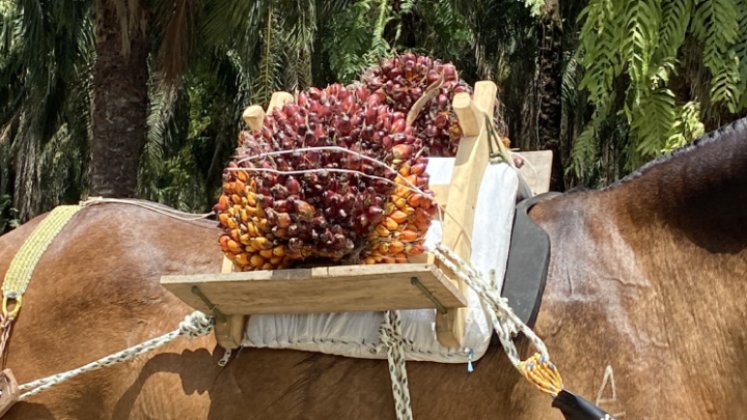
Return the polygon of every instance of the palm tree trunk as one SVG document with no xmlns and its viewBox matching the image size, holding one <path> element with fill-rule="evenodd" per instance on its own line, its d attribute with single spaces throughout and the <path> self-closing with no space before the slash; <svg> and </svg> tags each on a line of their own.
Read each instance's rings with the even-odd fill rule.
<svg viewBox="0 0 747 420">
<path fill-rule="evenodd" d="M 147 65 L 148 47 L 146 35 L 147 13 L 138 0 L 96 0 L 96 60 L 93 71 L 94 89 L 92 115 L 93 134 L 91 152 L 91 196 L 132 197 L 136 195 L 139 158 L 145 143 L 146 130 L 148 69 Z"/>
<path fill-rule="evenodd" d="M 564 185 L 562 164 L 561 135 L 561 97 L 562 63 L 562 26 L 558 0 L 547 0 L 545 4 L 545 12 L 541 22 L 542 34 L 539 51 L 539 112 L 538 125 L 540 149 L 553 151 L 553 165 L 550 189 L 556 191 L 564 191 Z"/>
</svg>

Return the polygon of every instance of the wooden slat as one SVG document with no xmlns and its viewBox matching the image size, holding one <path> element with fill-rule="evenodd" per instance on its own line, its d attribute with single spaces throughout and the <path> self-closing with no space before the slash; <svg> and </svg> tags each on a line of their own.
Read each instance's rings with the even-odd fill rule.
<svg viewBox="0 0 747 420">
<path fill-rule="evenodd" d="M 314 313 L 368 311 L 381 311 L 391 309 L 411 309 L 436 308 L 435 304 L 418 288 L 411 284 L 411 278 L 417 277 L 444 307 L 464 307 L 467 303 L 466 298 L 450 280 L 433 264 L 386 264 L 388 265 L 318 267 L 307 269 L 271 270 L 178 276 L 163 276 L 160 282 L 163 286 L 191 306 L 207 311 L 207 307 L 198 296 L 192 293 L 192 286 L 197 285 L 210 301 L 226 314 L 259 314 Z"/>
<path fill-rule="evenodd" d="M 460 126 L 464 137 L 475 137 L 479 135 L 479 132 L 483 124 L 480 111 L 476 106 L 469 94 L 465 92 L 457 93 L 452 102 L 453 108 L 458 117 Z"/>
<path fill-rule="evenodd" d="M 429 185 L 429 189 L 434 193 L 436 203 L 443 208 L 445 208 L 447 204 L 448 196 L 449 185 Z"/>
<path fill-rule="evenodd" d="M 240 347 L 243 338 L 245 326 L 248 317 L 244 315 L 238 315 L 226 314 L 226 321 L 215 319 L 215 334 L 219 345 L 226 349 L 234 349 Z M 225 257 L 223 258 L 221 273 L 229 273 L 233 271 L 235 267 L 232 261 Z M 203 311 L 209 313 L 209 310 L 205 305 Z"/>
<path fill-rule="evenodd" d="M 294 101 L 294 96 L 287 92 L 280 91 L 273 93 L 266 112 L 260 105 L 251 105 L 244 110 L 242 114 L 242 118 L 248 128 L 254 131 L 260 129 L 262 126 L 265 116 L 274 110 L 275 108 L 284 106 L 286 104 Z"/>
<path fill-rule="evenodd" d="M 448 195 L 443 231 L 442 243 L 452 250 L 464 260 L 469 260 L 471 256 L 470 236 L 473 228 L 475 208 L 483 174 L 489 160 L 489 153 L 487 132 L 481 129 L 485 123 L 484 114 L 492 117 L 496 101 L 497 87 L 492 81 L 482 81 L 475 84 L 474 96 L 470 102 L 468 95 L 456 94 L 453 103 L 455 111 L 459 117 L 463 132 L 471 134 L 478 133 L 478 136 L 462 137 L 457 153 Z M 444 314 L 438 314 L 436 320 L 436 333 L 440 344 L 449 347 L 460 347 L 463 343 L 466 320 L 466 309 L 453 309 Z M 455 278 L 453 281 L 462 293 L 466 294 L 467 285 Z"/>
<path fill-rule="evenodd" d="M 553 152 L 550 150 L 542 151 L 522 151 L 518 152 L 526 161 L 524 165 L 520 170 L 520 174 L 525 180 L 534 194 L 541 194 L 549 191 L 551 176 Z"/>
<path fill-rule="evenodd" d="M 272 96 L 266 112 L 268 114 L 273 111 L 277 107 L 281 107 L 288 103 L 290 103 L 295 100 L 292 94 L 287 92 L 279 91 L 278 92 L 274 92 Z"/>
<path fill-rule="evenodd" d="M 242 117 L 247 127 L 253 131 L 255 131 L 261 128 L 265 117 L 265 112 L 260 105 L 253 105 L 246 108 L 243 113 Z"/>
</svg>

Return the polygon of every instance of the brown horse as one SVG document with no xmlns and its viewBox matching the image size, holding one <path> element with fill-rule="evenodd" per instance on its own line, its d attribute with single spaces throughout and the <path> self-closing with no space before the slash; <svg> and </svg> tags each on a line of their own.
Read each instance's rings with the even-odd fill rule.
<svg viewBox="0 0 747 420">
<path fill-rule="evenodd" d="M 616 400 L 603 402 L 601 407 L 624 418 L 743 418 L 747 409 L 747 239 L 747 121 L 741 120 L 705 137 L 696 144 L 650 164 L 636 174 L 604 190 L 565 195 L 537 205 L 530 214 L 549 234 L 553 245 L 549 277 L 535 331 L 545 340 L 568 388 L 594 401 L 608 365 L 614 373 Z M 128 204 L 101 204 L 82 210 L 53 243 L 39 263 L 9 344 L 7 362 L 22 383 L 75 367 L 171 330 L 190 310 L 157 283 L 162 274 L 217 272 L 222 258 L 216 244 L 219 231 L 213 222 L 184 222 Z M 297 351 L 245 349 L 223 369 L 216 364 L 222 353 L 211 336 L 189 341 L 183 338 L 138 359 L 77 377 L 14 406 L 6 417 L 17 419 L 194 419 L 260 419 L 395 418 L 386 362 L 351 359 Z M 561 418 L 548 397 L 535 390 L 514 371 L 496 342 L 469 375 L 463 365 L 407 364 L 415 419 Z M 0 275 L 4 274 L 13 255 L 42 217 L 38 218 L 0 238 Z M 610 400 L 611 385 L 603 393 Z"/>
</svg>

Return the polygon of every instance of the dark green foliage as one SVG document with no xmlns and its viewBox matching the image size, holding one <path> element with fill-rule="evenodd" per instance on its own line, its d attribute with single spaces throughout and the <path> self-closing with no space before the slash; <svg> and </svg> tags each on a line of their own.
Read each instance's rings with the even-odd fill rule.
<svg viewBox="0 0 747 420">
<path fill-rule="evenodd" d="M 661 153 L 683 145 L 702 134 L 706 127 L 713 128 L 729 121 L 747 109 L 745 89 L 747 84 L 747 3 L 743 0 L 591 0 L 578 17 L 583 24 L 579 37 L 579 62 L 584 70 L 579 88 L 584 90 L 593 109 L 589 122 L 576 141 L 571 169 L 582 181 L 589 183 L 588 171 L 600 157 L 609 141 L 598 128 L 623 116 L 628 140 L 618 153 L 627 155 L 625 169 L 630 170 Z"/>
<path fill-rule="evenodd" d="M 548 45 L 542 0 L 333 0 L 272 0 L 250 1 L 206 0 L 155 0 L 147 3 L 150 8 L 150 111 L 146 122 L 149 133 L 139 169 L 140 196 L 189 211 L 206 212 L 215 202 L 221 186 L 221 171 L 235 149 L 243 108 L 256 102 L 265 106 L 274 90 L 294 91 L 335 82 L 349 83 L 385 56 L 408 50 L 455 63 L 468 83 L 487 78 L 499 84 L 503 130 L 522 150 L 540 147 L 541 101 L 540 50 Z M 745 113 L 747 99 L 747 0 L 593 0 L 558 2 L 562 28 L 561 105 L 560 149 L 568 188 L 578 183 L 593 186 L 609 183 L 655 155 L 682 146 L 703 132 Z M 92 0 L 16 0 L 0 4 L 0 231 L 63 202 L 75 202 L 87 196 L 92 87 L 91 70 L 94 57 Z"/>
<path fill-rule="evenodd" d="M 9 216 L 23 221 L 65 199 L 76 200 L 86 190 L 87 142 L 89 123 L 90 66 L 93 41 L 89 5 L 85 2 L 70 0 L 50 1 L 25 0 L 14 2 L 3 2 L 0 9 L 0 98 L 0 195 L 12 198 L 0 217 L 4 227 Z M 8 216 L 7 209 L 16 208 L 17 215 Z"/>
</svg>

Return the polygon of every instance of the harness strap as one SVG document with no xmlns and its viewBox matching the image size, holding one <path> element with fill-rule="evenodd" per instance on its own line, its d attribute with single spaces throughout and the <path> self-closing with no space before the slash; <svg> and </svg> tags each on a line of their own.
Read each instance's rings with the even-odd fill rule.
<svg viewBox="0 0 747 420">
<path fill-rule="evenodd" d="M 0 316 L 0 358 L 4 359 L 4 352 L 13 322 L 18 315 L 23 303 L 23 295 L 27 288 L 37 264 L 43 254 L 57 235 L 82 207 L 78 205 L 64 205 L 57 207 L 50 212 L 30 234 L 12 260 L 4 278 L 2 291 L 3 295 L 2 306 L 2 312 Z"/>
<path fill-rule="evenodd" d="M 77 205 L 67 205 L 57 207 L 49 213 L 31 233 L 14 257 L 6 273 L 3 283 L 3 316 L 13 318 L 17 315 L 22 303 L 22 296 L 26 290 L 38 261 L 56 236 L 73 216 L 80 210 L 81 206 Z M 13 309 L 9 310 L 9 301 L 16 301 Z"/>
</svg>

